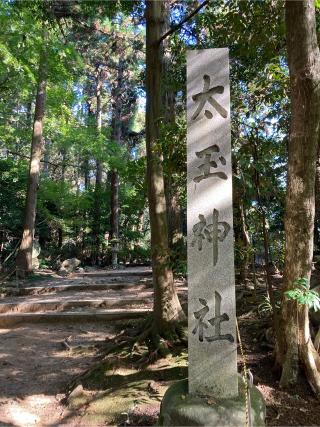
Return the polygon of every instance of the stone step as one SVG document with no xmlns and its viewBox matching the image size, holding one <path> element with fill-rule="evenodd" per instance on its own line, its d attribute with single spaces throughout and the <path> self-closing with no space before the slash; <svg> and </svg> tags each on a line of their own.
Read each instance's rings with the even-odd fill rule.
<svg viewBox="0 0 320 427">
<path fill-rule="evenodd" d="M 131 276 L 152 277 L 152 270 L 150 269 L 146 269 L 142 270 L 138 269 L 125 269 L 123 270 L 110 270 L 96 271 L 80 273 L 76 273 L 78 278 L 79 277 L 119 277 L 124 276 L 128 277 Z"/>
<path fill-rule="evenodd" d="M 99 299 L 91 298 L 82 300 L 78 299 L 62 300 L 56 299 L 16 302 L 10 303 L 4 302 L 0 303 L 0 313 L 28 313 L 54 311 L 61 312 L 74 308 L 85 307 L 93 309 L 117 307 L 117 308 L 135 305 L 150 305 L 152 302 L 152 298 L 127 297 L 123 298 L 117 297 L 108 297 Z"/>
<path fill-rule="evenodd" d="M 141 289 L 150 287 L 149 283 L 139 283 L 130 282 L 128 283 L 124 282 L 118 283 L 108 282 L 106 283 L 94 283 L 72 284 L 56 285 L 58 284 L 43 286 L 33 286 L 23 287 L 19 288 L 18 293 L 20 295 L 36 295 L 48 293 L 53 292 L 76 291 L 84 291 L 93 290 L 95 291 L 109 289 L 115 290 L 119 290 L 131 288 L 136 287 Z"/>
<path fill-rule="evenodd" d="M 68 322 L 91 321 L 95 322 L 99 321 L 132 319 L 145 316 L 153 310 L 147 309 L 143 309 L 117 309 L 101 310 L 89 311 L 67 312 L 30 313 L 12 313 L 0 314 L 0 329 L 11 327 L 20 323 L 59 322 Z"/>
</svg>

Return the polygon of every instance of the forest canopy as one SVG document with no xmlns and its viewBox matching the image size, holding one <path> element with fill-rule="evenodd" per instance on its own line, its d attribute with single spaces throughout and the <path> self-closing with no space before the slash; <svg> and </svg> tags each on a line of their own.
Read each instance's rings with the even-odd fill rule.
<svg viewBox="0 0 320 427">
<path fill-rule="evenodd" d="M 145 146 L 144 113 L 145 100 L 144 25 L 143 4 L 139 2 L 25 2 L 2 2 L 1 7 L 1 133 L 1 256 L 2 262 L 15 247 L 21 237 L 32 128 L 41 51 L 46 53 L 46 95 L 46 108 L 43 129 L 43 145 L 35 234 L 41 246 L 41 266 L 52 267 L 60 255 L 61 259 L 75 256 L 87 263 L 105 265 L 111 262 L 112 239 L 118 241 L 118 258 L 121 263 L 136 262 L 141 263 L 150 261 L 150 238 L 145 179 Z M 283 6 L 274 2 L 256 2 L 252 9 L 250 2 L 220 2 L 211 3 L 165 40 L 169 66 L 162 80 L 169 95 L 172 120 L 164 120 L 161 126 L 161 143 L 164 154 L 164 167 L 169 186 L 167 197 L 179 212 L 168 217 L 172 228 L 179 226 L 178 235 L 184 228 L 186 209 L 185 178 L 185 49 L 230 46 L 231 66 L 235 212 L 240 208 L 236 204 L 240 197 L 245 206 L 247 227 L 252 236 L 257 257 L 263 252 L 260 209 L 265 209 L 270 235 L 270 249 L 272 260 L 281 268 L 283 264 L 283 206 L 286 176 L 286 140 L 288 133 L 288 73 L 284 43 Z M 170 21 L 173 26 L 194 9 L 194 2 L 172 2 Z M 238 237 L 236 245 L 237 262 L 241 263 L 248 250 Z M 183 258 L 177 259 L 173 252 L 175 269 L 185 271 Z M 255 179 L 259 180 L 259 202 Z"/>
</svg>

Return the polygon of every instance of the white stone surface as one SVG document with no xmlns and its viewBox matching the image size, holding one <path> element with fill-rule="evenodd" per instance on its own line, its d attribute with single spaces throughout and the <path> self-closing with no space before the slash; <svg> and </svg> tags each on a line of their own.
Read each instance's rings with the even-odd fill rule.
<svg viewBox="0 0 320 427">
<path fill-rule="evenodd" d="M 188 189 L 188 260 L 189 324 L 189 392 L 193 394 L 206 394 L 224 398 L 237 396 L 238 389 L 236 335 L 233 230 L 231 145 L 230 112 L 229 61 L 228 49 L 218 49 L 196 50 L 188 51 L 187 58 L 187 120 L 188 126 L 187 145 L 188 167 L 187 179 Z M 221 323 L 212 321 L 218 314 L 220 305 L 220 314 L 224 316 Z M 201 339 L 200 326 L 201 308 L 203 315 L 203 333 Z M 199 107 L 202 98 L 206 101 L 201 111 Z M 206 89 L 206 96 L 200 95 Z M 223 320 L 228 316 L 229 320 Z"/>
</svg>

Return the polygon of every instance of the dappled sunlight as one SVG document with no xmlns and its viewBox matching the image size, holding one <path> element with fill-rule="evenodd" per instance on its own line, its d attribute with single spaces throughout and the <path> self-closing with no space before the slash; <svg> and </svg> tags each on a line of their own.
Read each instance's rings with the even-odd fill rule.
<svg viewBox="0 0 320 427">
<path fill-rule="evenodd" d="M 50 420 L 43 418 L 43 416 L 47 406 L 51 404 L 56 400 L 52 397 L 34 394 L 36 395 L 31 395 L 22 399 L 16 399 L 12 402 L 0 401 L 1 408 L 0 423 L 3 422 L 7 425 L 13 425 L 17 427 L 42 426 L 49 425 L 49 422 L 55 422 L 58 418 L 60 414 L 59 412 L 50 414 Z"/>
<path fill-rule="evenodd" d="M 85 352 L 85 345 L 91 346 L 98 342 L 102 342 L 109 333 L 104 324 L 81 323 L 72 325 L 50 324 L 28 324 L 16 327 L 11 330 L 1 330 L 0 353 L 0 424 L 19 427 L 60 425 L 60 420 L 65 408 L 55 396 L 63 392 L 67 384 L 74 376 L 78 375 L 92 363 L 93 351 Z M 71 337 L 72 345 L 84 345 L 84 351 L 80 353 L 75 353 L 67 350 L 62 344 L 64 340 Z"/>
<path fill-rule="evenodd" d="M 159 411 L 160 405 L 163 396 L 168 386 L 175 380 L 186 378 L 187 374 L 186 358 L 186 354 L 177 357 L 172 356 L 165 359 L 160 359 L 145 368 L 133 369 L 131 357 L 125 358 L 121 358 L 121 366 L 118 366 L 120 360 L 115 356 L 110 363 L 105 365 L 102 363 L 98 371 L 92 371 L 89 377 L 84 378 L 83 388 L 77 393 L 69 398 L 68 407 L 71 412 L 64 417 L 61 421 L 67 423 L 72 417 L 72 413 L 84 412 L 84 416 L 81 420 L 81 426 L 98 425 L 122 425 L 125 421 L 130 423 L 130 419 L 132 412 L 136 407 L 154 408 L 156 415 Z"/>
<path fill-rule="evenodd" d="M 32 425 L 37 425 L 40 421 L 40 417 L 29 411 L 28 410 L 17 403 L 15 403 L 9 408 L 10 418 L 10 422 L 12 421 L 15 425 L 23 427 L 25 426 Z"/>
<path fill-rule="evenodd" d="M 42 394 L 49 395 L 60 390 L 74 374 L 79 374 L 92 358 L 95 350 L 86 351 L 86 346 L 92 347 L 98 342 L 102 342 L 108 334 L 106 327 L 102 324 L 97 325 L 83 323 L 71 326 L 38 324 L 34 325 L 26 325 L 9 330 L 2 334 L 2 338 L 0 342 L 0 385 L 0 397 L 4 398 L 17 395 L 25 397 L 35 394 Z M 69 351 L 63 345 L 63 341 L 70 337 L 73 346 L 83 345 L 83 351 L 75 354 Z M 72 336 L 77 338 L 72 340 Z"/>
<path fill-rule="evenodd" d="M 3 359 L 9 356 L 9 354 L 7 353 L 0 353 L 0 359 Z"/>
</svg>

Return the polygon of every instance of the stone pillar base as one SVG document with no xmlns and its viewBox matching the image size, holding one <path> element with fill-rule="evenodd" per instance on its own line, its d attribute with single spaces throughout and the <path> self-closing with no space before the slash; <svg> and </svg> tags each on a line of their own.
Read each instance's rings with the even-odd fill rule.
<svg viewBox="0 0 320 427">
<path fill-rule="evenodd" d="M 220 399 L 208 397 L 203 397 L 193 396 L 188 394 L 188 380 L 183 380 L 176 383 L 169 387 L 162 400 L 158 425 L 167 427 L 172 426 L 210 426 L 245 427 L 248 425 L 246 419 L 246 409 L 245 388 L 242 379 L 239 379 L 239 396 L 235 398 L 225 399 Z M 250 389 L 251 405 L 251 427 L 265 426 L 265 403 L 261 392 L 254 386 Z"/>
</svg>

